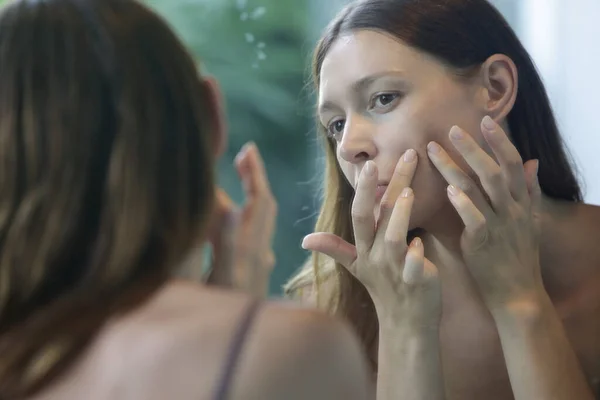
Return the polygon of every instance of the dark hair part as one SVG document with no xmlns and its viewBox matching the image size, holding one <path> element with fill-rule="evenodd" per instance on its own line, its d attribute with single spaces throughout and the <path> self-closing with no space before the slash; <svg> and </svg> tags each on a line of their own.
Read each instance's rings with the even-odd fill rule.
<svg viewBox="0 0 600 400">
<path fill-rule="evenodd" d="M 524 160 L 539 159 L 539 181 L 545 195 L 557 199 L 575 202 L 582 201 L 581 189 L 559 133 L 547 94 L 533 62 L 513 31 L 498 11 L 487 0 L 362 0 L 350 4 L 328 26 L 314 53 L 313 74 L 315 86 L 319 86 L 321 66 L 331 47 L 340 36 L 357 30 L 373 30 L 390 34 L 409 46 L 432 56 L 460 74 L 478 67 L 494 54 L 505 54 L 513 60 L 518 70 L 518 93 L 515 104 L 507 118 L 513 142 Z M 336 304 L 330 309 L 340 315 L 348 318 L 359 334 L 369 351 L 373 351 L 377 341 L 377 320 L 372 304 L 366 291 L 344 268 L 338 265 L 336 271 L 338 290 L 325 304 Z M 348 222 L 351 189 L 339 169 L 335 165 L 335 141 L 325 139 L 326 145 L 327 172 L 324 204 L 317 225 L 317 231 L 330 231 L 349 241 L 353 240 L 351 226 Z M 313 256 L 314 280 L 319 281 L 319 269 L 323 269 L 318 257 Z M 340 204 L 344 205 L 346 209 L 340 210 Z"/>
<path fill-rule="evenodd" d="M 0 399 L 19 399 L 34 394 L 68 368 L 109 318 L 138 305 L 165 283 L 202 234 L 214 199 L 213 156 L 215 114 L 209 90 L 199 76 L 194 61 L 164 21 L 134 0 L 46 0 L 42 1 L 17 1 L 3 8 L 0 21 Z"/>
</svg>

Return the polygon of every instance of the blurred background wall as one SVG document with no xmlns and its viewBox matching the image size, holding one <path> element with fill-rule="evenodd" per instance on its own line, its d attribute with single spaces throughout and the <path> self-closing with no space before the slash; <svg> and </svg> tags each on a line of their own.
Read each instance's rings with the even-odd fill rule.
<svg viewBox="0 0 600 400">
<path fill-rule="evenodd" d="M 348 1 L 342 0 L 145 0 L 148 4 L 166 18 L 197 57 L 201 69 L 217 77 L 225 93 L 230 131 L 229 149 L 219 166 L 219 182 L 237 201 L 242 202 L 242 191 L 231 164 L 236 153 L 247 140 L 254 140 L 262 151 L 274 192 L 279 202 L 278 230 L 275 239 L 277 262 L 270 290 L 273 296 L 281 295 L 281 285 L 301 264 L 307 255 L 300 248 L 301 238 L 312 230 L 318 205 L 318 174 L 322 167 L 314 127 L 312 86 L 308 85 L 310 53 L 324 25 Z M 546 83 L 562 130 L 586 184 L 586 201 L 600 205 L 600 187 L 598 153 L 600 146 L 600 128 L 596 118 L 600 113 L 600 81 L 598 71 L 600 60 L 600 0 L 493 0 L 495 4 L 515 29 L 534 58 Z"/>
</svg>

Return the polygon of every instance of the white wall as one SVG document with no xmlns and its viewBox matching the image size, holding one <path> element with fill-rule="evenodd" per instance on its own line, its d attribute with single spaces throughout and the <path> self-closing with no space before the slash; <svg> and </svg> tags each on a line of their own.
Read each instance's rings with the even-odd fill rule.
<svg viewBox="0 0 600 400">
<path fill-rule="evenodd" d="M 600 125 L 594 118 L 600 118 L 600 0 L 511 0 L 520 7 L 518 21 L 513 21 L 522 40 L 536 63 L 546 84 L 561 130 L 579 168 L 585 184 L 585 200 L 590 203 L 600 205 Z"/>
</svg>

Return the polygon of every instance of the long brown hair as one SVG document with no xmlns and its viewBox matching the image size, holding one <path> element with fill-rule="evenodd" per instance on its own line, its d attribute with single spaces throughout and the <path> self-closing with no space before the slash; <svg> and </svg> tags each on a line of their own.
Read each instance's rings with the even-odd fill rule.
<svg viewBox="0 0 600 400">
<path fill-rule="evenodd" d="M 200 78 L 195 63 L 165 22 L 144 6 L 133 0 L 47 0 L 43 1 L 16 1 L 5 7 L 0 16 L 0 399 L 19 399 L 33 394 L 69 367 L 108 318 L 136 306 L 166 282 L 202 233 L 214 198 L 213 157 L 215 113 L 209 90 Z"/>
<path fill-rule="evenodd" d="M 482 64 L 492 55 L 500 53 L 509 56 L 516 64 L 519 74 L 517 99 L 507 119 L 513 141 L 524 160 L 540 159 L 539 178 L 543 193 L 552 198 L 575 202 L 582 201 L 581 189 L 559 133 L 546 91 L 530 57 L 513 31 L 498 11 L 486 0 L 363 0 L 348 5 L 327 27 L 313 55 L 313 81 L 318 90 L 321 66 L 329 50 L 338 37 L 349 32 L 365 29 L 381 31 L 392 35 L 414 48 L 431 55 L 458 73 Z M 364 287 L 340 265 L 334 265 L 316 254 L 284 288 L 289 294 L 312 284 L 320 306 L 347 319 L 355 327 L 370 355 L 374 357 L 377 343 L 378 325 L 373 305 Z M 326 168 L 324 187 L 324 199 L 315 230 L 319 232 L 332 232 L 353 243 L 353 236 L 350 213 L 353 191 L 338 166 L 336 155 L 336 142 L 323 134 L 321 139 L 325 142 Z M 324 291 L 321 282 L 328 279 L 335 281 Z"/>
</svg>

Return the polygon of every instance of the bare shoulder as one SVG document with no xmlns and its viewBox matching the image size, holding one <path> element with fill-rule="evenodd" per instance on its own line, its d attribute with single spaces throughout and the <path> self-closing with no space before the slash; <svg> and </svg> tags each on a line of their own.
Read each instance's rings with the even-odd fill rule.
<svg viewBox="0 0 600 400">
<path fill-rule="evenodd" d="M 296 305 L 281 303 L 266 304 L 247 344 L 245 357 L 240 366 L 239 374 L 234 385 L 233 398 L 246 399 L 350 399 L 366 399 L 370 391 L 366 360 L 361 350 L 359 342 L 350 329 L 343 323 L 315 310 L 304 309 Z"/>
<path fill-rule="evenodd" d="M 248 296 L 231 292 L 183 285 L 174 285 L 157 296 L 123 323 L 109 359 L 115 377 L 122 376 L 122 385 L 133 385 L 140 398 L 148 400 L 170 398 L 210 398 L 225 367 L 225 362 L 235 335 L 252 302 Z M 314 310 L 303 309 L 298 304 L 265 302 L 261 304 L 247 333 L 231 387 L 231 399 L 335 399 L 339 398 L 362 399 L 368 385 L 366 364 L 358 341 L 346 325 Z M 114 365 L 122 365 L 120 373 L 115 371 Z"/>
<path fill-rule="evenodd" d="M 600 247 L 597 242 L 600 235 L 600 207 L 595 205 L 566 203 L 559 207 L 554 215 L 555 227 L 554 233 L 546 232 L 545 236 L 551 238 L 546 247 L 546 260 L 550 268 L 546 268 L 545 285 L 555 304 L 573 348 L 590 383 L 600 399 L 600 326 Z"/>
</svg>

